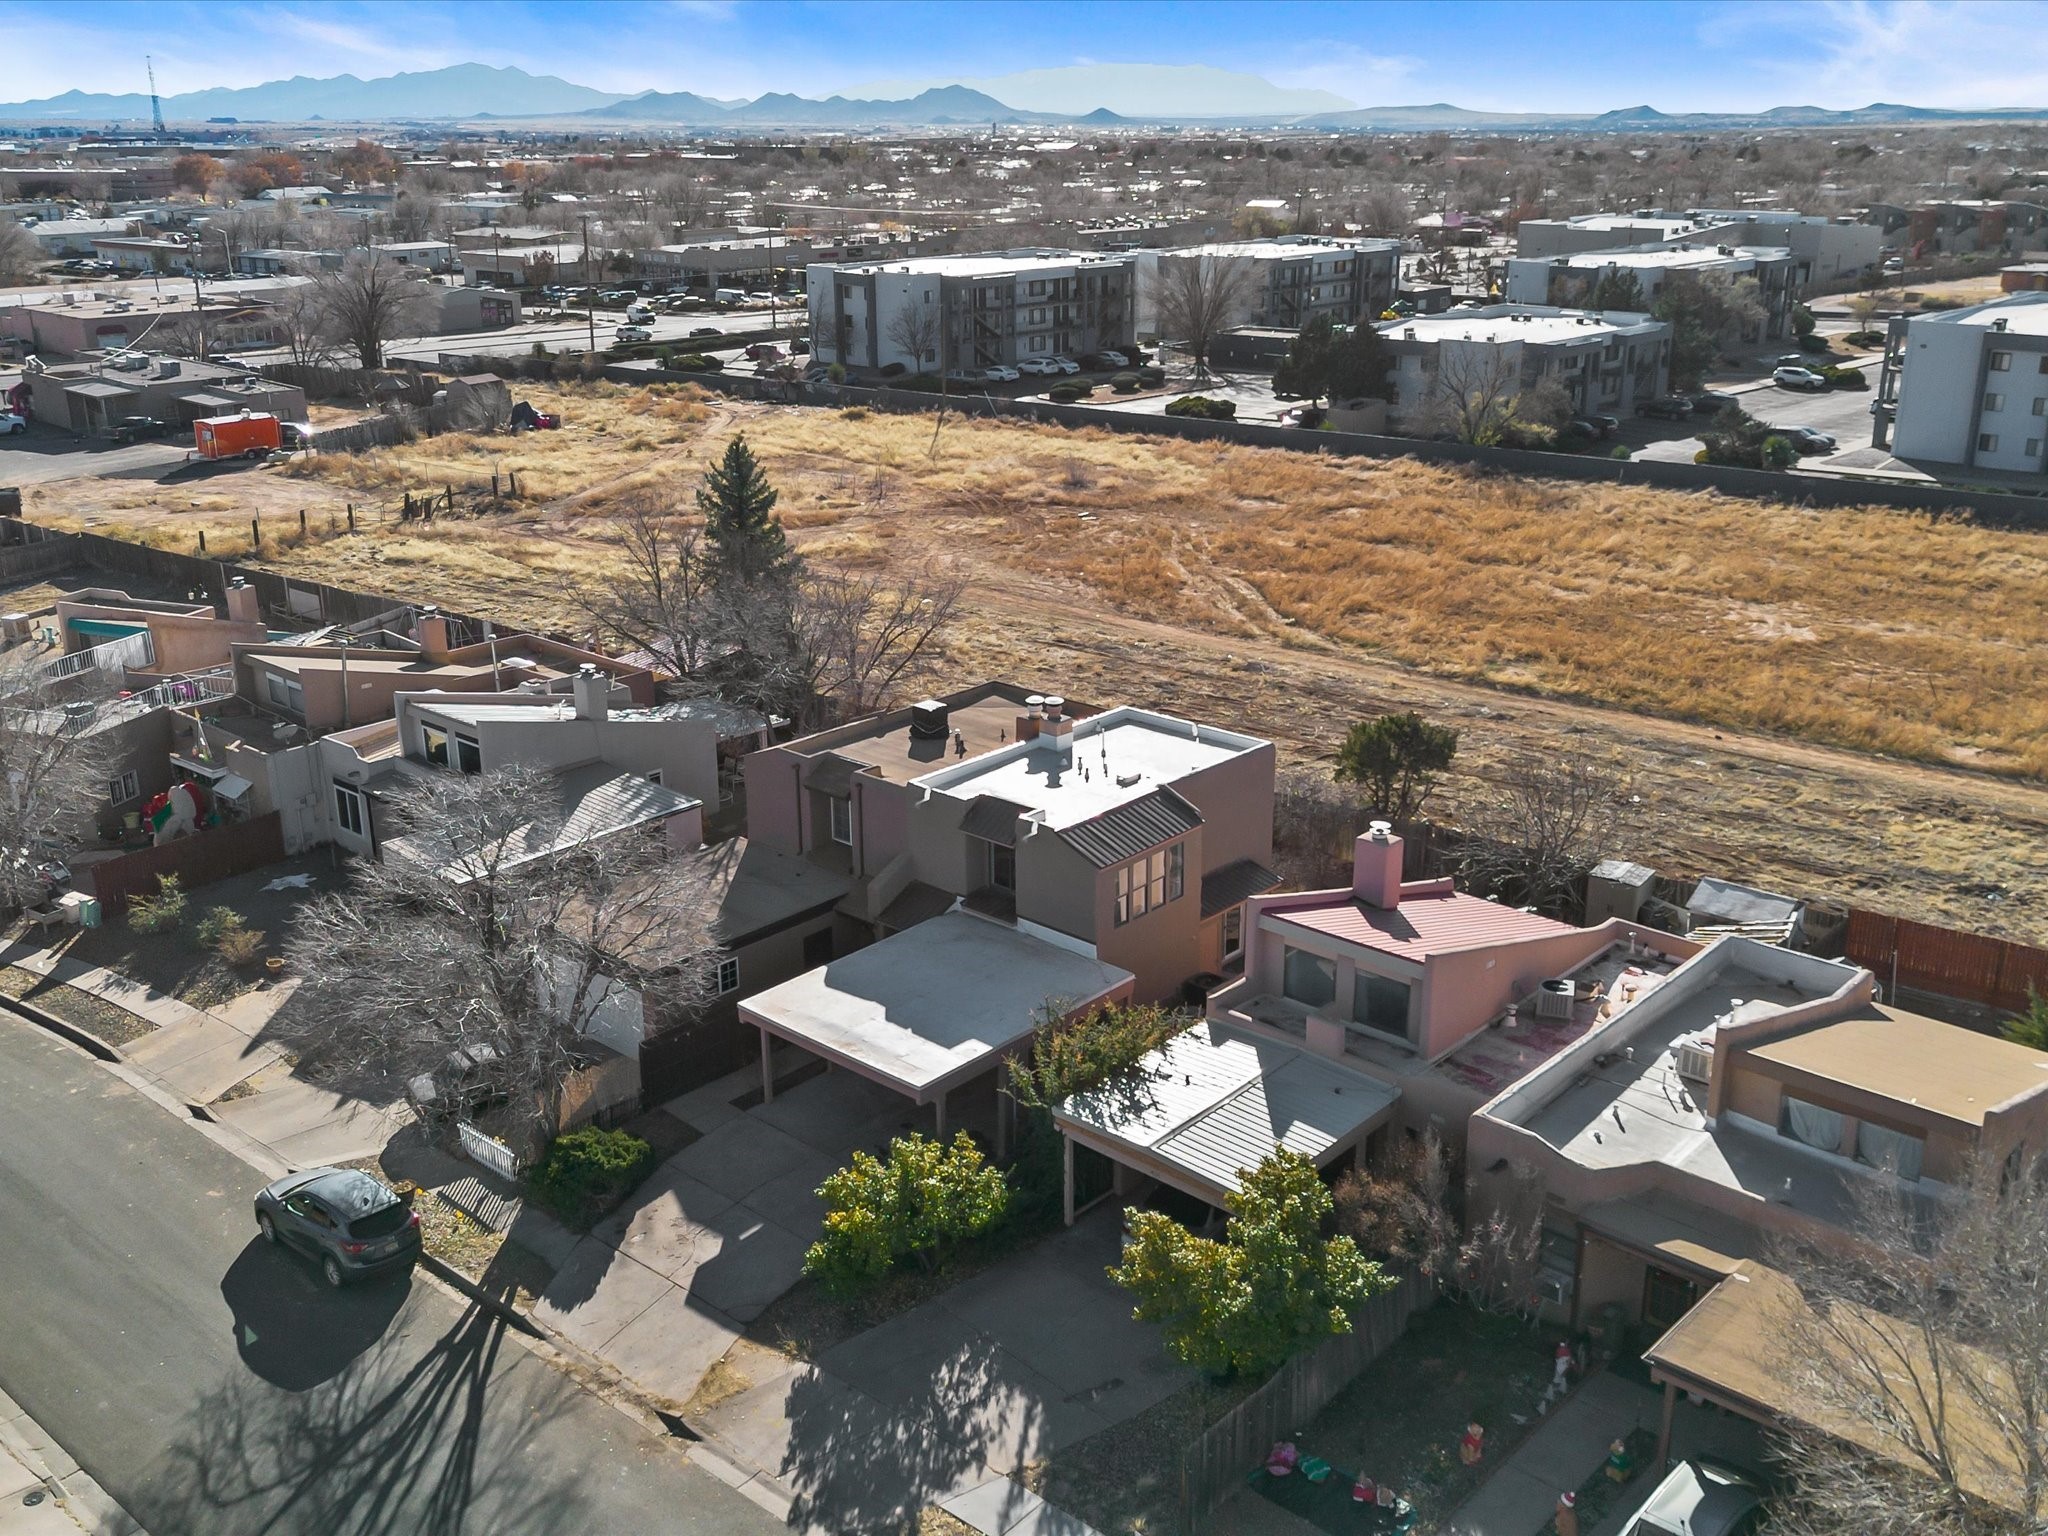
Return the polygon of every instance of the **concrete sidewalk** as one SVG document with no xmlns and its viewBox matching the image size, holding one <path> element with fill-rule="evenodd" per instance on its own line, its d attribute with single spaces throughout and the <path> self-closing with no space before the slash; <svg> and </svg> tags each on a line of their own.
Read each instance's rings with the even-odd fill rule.
<svg viewBox="0 0 2048 1536">
<path fill-rule="evenodd" d="M 0 1536 L 145 1536 L 140 1525 L 128 1514 L 6 1394 L 0 1391 Z"/>
<path fill-rule="evenodd" d="M 1447 1527 L 1453 1536 L 1533 1536 L 1551 1518 L 1560 1492 L 1576 1488 L 1605 1461 L 1611 1442 L 1635 1428 L 1658 1429 L 1662 1397 L 1656 1392 L 1603 1370 L 1589 1378 L 1533 1432 L 1452 1516 Z"/>
<path fill-rule="evenodd" d="M 120 1049 L 128 1065 L 178 1101 L 210 1107 L 208 1112 L 262 1145 L 287 1166 L 302 1167 L 349 1161 L 376 1154 L 410 1119 L 400 1111 L 335 1094 L 293 1077 L 285 1051 L 260 1039 L 263 1030 L 296 989 L 296 980 L 255 988 L 212 1010 L 200 1010 L 124 975 L 16 943 L 0 951 L 0 965 L 11 965 L 90 994 L 154 1025 L 152 1032 Z M 244 1083 L 249 1091 L 226 1100 L 221 1097 Z"/>
</svg>

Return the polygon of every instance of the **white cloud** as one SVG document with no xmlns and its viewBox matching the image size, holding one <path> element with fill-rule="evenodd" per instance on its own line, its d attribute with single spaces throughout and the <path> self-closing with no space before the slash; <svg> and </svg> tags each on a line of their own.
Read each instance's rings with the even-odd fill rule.
<svg viewBox="0 0 2048 1536">
<path fill-rule="evenodd" d="M 1292 62 L 1271 64 L 1261 72 L 1277 86 L 1328 91 L 1361 106 L 1401 104 L 1390 99 L 1423 69 L 1423 61 L 1406 55 L 1376 55 L 1351 44 L 1321 41 L 1303 46 Z"/>
<path fill-rule="evenodd" d="M 1724 80 L 1733 104 L 1756 107 L 1800 103 L 1841 109 L 1885 102 L 1966 110 L 2048 105 L 2048 7 L 2037 0 L 1829 0 L 1825 3 L 1740 5 L 1718 14 L 1702 27 L 1699 38 L 1709 49 L 1742 56 L 1743 74 Z"/>
</svg>

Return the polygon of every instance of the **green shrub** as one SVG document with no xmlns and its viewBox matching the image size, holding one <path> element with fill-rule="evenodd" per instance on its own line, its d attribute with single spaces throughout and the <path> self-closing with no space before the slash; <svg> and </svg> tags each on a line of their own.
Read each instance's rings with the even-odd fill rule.
<svg viewBox="0 0 2048 1536">
<path fill-rule="evenodd" d="M 1709 450 L 1704 447 L 1696 451 L 1692 461 L 1696 464 L 1708 464 L 1713 462 Z"/>
<path fill-rule="evenodd" d="M 1928 312 L 1947 311 L 1965 308 L 1968 301 L 1958 298 L 1943 296 L 1925 297 L 1921 302 L 1921 310 Z"/>
<path fill-rule="evenodd" d="M 586 1228 L 619 1203 L 656 1165 L 658 1158 L 649 1143 L 625 1131 L 588 1126 L 557 1137 L 526 1179 L 528 1193 L 564 1222 L 580 1229 Z"/>
<path fill-rule="evenodd" d="M 1214 420 L 1231 420 L 1235 418 L 1236 402 L 1197 395 L 1187 395 L 1171 402 L 1164 408 L 1167 416 Z"/>
<path fill-rule="evenodd" d="M 1082 391 L 1073 384 L 1061 384 L 1047 391 L 1047 398 L 1054 403 L 1072 403 L 1081 398 Z"/>
<path fill-rule="evenodd" d="M 1860 330 L 1845 334 L 1842 340 L 1848 345 L 1865 348 L 1883 346 L 1887 340 L 1886 332 L 1879 330 Z"/>
<path fill-rule="evenodd" d="M 1795 446 L 1783 436 L 1772 435 L 1764 438 L 1760 451 L 1762 467 L 1775 470 L 1789 469 L 1797 460 L 1798 455 Z"/>
<path fill-rule="evenodd" d="M 1165 369 L 1155 365 L 1149 365 L 1137 369 L 1137 375 L 1141 383 L 1152 386 L 1164 385 L 1165 379 Z"/>
<path fill-rule="evenodd" d="M 866 406 L 852 406 L 842 409 L 839 414 L 842 420 L 853 422 L 862 422 L 870 419 L 871 413 Z"/>
<path fill-rule="evenodd" d="M 872 1287 L 906 1259 L 932 1269 L 962 1243 L 991 1229 L 1004 1215 L 1009 1194 L 1000 1171 L 987 1165 L 970 1135 L 959 1131 L 950 1146 L 917 1134 L 892 1140 L 886 1163 L 865 1152 L 856 1152 L 850 1165 L 830 1175 L 817 1191 L 829 1207 L 822 1236 L 806 1253 L 803 1270 L 831 1295 L 848 1298 Z"/>
<path fill-rule="evenodd" d="M 158 892 L 153 896 L 135 896 L 129 902 L 127 918 L 130 929 L 140 933 L 164 933 L 174 931 L 182 922 L 188 900 L 177 875 L 158 876 Z"/>
<path fill-rule="evenodd" d="M 1868 390 L 1871 386 L 1865 373 L 1862 369 L 1827 365 L 1819 370 L 1833 388 L 1853 391 Z"/>
<path fill-rule="evenodd" d="M 1609 457 L 1615 460 L 1629 460 L 1632 456 L 1632 451 L 1627 444 L 1616 444 L 1610 452 Z"/>
<path fill-rule="evenodd" d="M 1808 333 L 1800 336 L 1797 341 L 1801 351 L 1808 354 L 1826 354 L 1832 349 L 1829 338 L 1816 334 Z"/>
<path fill-rule="evenodd" d="M 1109 382 L 1111 388 L 1115 393 L 1124 394 L 1136 392 L 1140 386 L 1140 379 L 1138 374 L 1130 372 L 1118 372 L 1112 376 Z"/>
<path fill-rule="evenodd" d="M 827 366 L 828 381 L 836 385 L 843 384 L 846 379 L 846 370 L 842 363 L 835 362 Z"/>
<path fill-rule="evenodd" d="M 677 370 L 688 371 L 716 372 L 722 370 L 724 366 L 723 360 L 715 357 L 699 353 L 691 353 L 676 357 L 673 365 Z"/>
<path fill-rule="evenodd" d="M 944 387 L 943 382 L 938 376 L 927 373 L 920 373 L 913 376 L 896 380 L 892 387 L 903 390 L 933 394 L 940 393 Z"/>
<path fill-rule="evenodd" d="M 245 920 L 239 913 L 228 907 L 217 905 L 207 909 L 193 926 L 192 937 L 197 947 L 210 950 L 216 948 L 229 934 L 246 928 Z"/>
</svg>

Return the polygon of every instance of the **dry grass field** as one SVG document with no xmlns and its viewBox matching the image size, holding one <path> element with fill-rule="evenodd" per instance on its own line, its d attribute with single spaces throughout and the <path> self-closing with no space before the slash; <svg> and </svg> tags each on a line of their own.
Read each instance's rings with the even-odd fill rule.
<svg viewBox="0 0 2048 1536">
<path fill-rule="evenodd" d="M 951 675 L 1042 681 L 1080 699 L 1134 699 L 1271 734 L 1295 760 L 1326 758 L 1349 721 L 1381 708 L 1418 708 L 1461 726 L 1466 740 L 1447 806 L 1529 751 L 1609 755 L 1644 803 L 1643 857 L 1668 869 L 1709 870 L 2006 933 L 2048 936 L 2048 793 L 2048 537 L 1881 510 L 1813 510 L 1689 494 L 1472 475 L 1424 466 L 952 419 L 934 436 L 932 418 L 746 405 L 679 390 L 572 385 L 522 391 L 566 419 L 564 430 L 509 439 L 454 435 L 357 456 L 320 457 L 174 490 L 146 482 L 67 482 L 30 489 L 29 515 L 189 550 L 204 527 L 210 553 L 244 556 L 252 514 L 265 520 L 261 560 L 318 579 L 551 629 L 580 630 L 578 591 L 607 577 L 611 515 L 628 497 L 662 494 L 685 516 L 704 462 L 743 429 L 783 493 L 779 513 L 812 558 L 862 566 L 942 552 L 968 567 L 971 599 L 951 641 Z M 402 494 L 488 486 L 491 470 L 518 470 L 520 497 L 470 516 L 399 525 Z M 360 536 L 337 536 L 353 504 Z"/>
</svg>

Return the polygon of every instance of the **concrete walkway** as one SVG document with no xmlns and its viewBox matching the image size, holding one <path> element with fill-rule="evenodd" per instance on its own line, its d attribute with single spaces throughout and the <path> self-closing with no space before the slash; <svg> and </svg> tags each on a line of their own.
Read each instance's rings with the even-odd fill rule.
<svg viewBox="0 0 2048 1536">
<path fill-rule="evenodd" d="M 1532 1536 L 1548 1522 L 1561 1491 L 1575 1489 L 1604 1463 L 1610 1444 L 1637 1427 L 1656 1434 L 1661 1420 L 1662 1393 L 1604 1370 L 1592 1376 L 1539 1426 L 1452 1516 L 1447 1527 L 1452 1536 Z M 1722 1413 L 1681 1403 L 1674 1418 L 1673 1456 L 1710 1455 L 1754 1466 L 1758 1441 L 1756 1426 Z M 1647 1467 L 1633 1481 L 1626 1495 L 1591 1536 L 1610 1536 L 1649 1498 L 1661 1476 Z"/>
<path fill-rule="evenodd" d="M 0 1536 L 133 1536 L 145 1536 L 140 1526 L 10 1397 L 0 1391 Z"/>
<path fill-rule="evenodd" d="M 124 975 L 17 943 L 0 951 L 0 965 L 11 965 L 87 993 L 151 1023 L 153 1032 L 120 1049 L 128 1064 L 166 1092 L 185 1103 L 208 1106 L 211 1114 L 263 1145 L 287 1166 L 304 1167 L 348 1161 L 376 1154 L 410 1119 L 392 1108 L 343 1097 L 293 1077 L 286 1052 L 258 1037 L 296 988 L 296 980 L 253 989 L 212 1010 L 200 1010 Z M 250 1091 L 223 1101 L 222 1096 L 246 1082 Z"/>
</svg>

